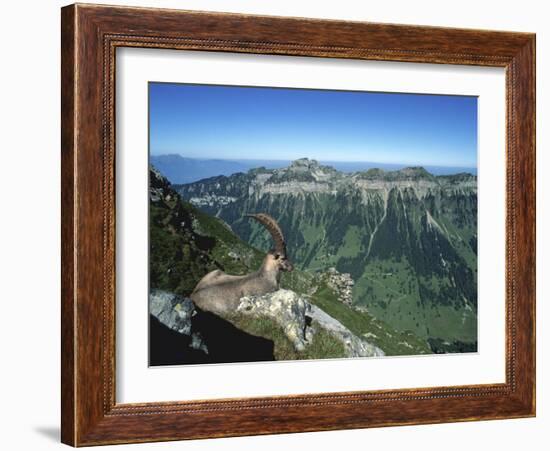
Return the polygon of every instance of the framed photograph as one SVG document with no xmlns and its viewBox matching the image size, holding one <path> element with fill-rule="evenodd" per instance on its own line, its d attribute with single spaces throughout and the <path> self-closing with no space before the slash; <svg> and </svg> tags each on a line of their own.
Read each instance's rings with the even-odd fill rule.
<svg viewBox="0 0 550 451">
<path fill-rule="evenodd" d="M 535 38 L 534 34 L 75 4 L 62 9 L 62 442 L 78 446 L 535 416 Z"/>
</svg>

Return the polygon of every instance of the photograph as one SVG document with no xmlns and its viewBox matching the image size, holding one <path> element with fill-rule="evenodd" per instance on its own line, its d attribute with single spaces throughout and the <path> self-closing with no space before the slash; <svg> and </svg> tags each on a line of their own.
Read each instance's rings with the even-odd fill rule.
<svg viewBox="0 0 550 451">
<path fill-rule="evenodd" d="M 21 274 L 10 280 L 6 300 L 35 300 L 25 322 L 10 318 L 4 331 L 9 361 L 22 369 L 6 373 L 8 410 L 17 418 L 7 437 L 8 449 L 57 449 L 61 446 L 138 446 L 157 450 L 171 440 L 193 448 L 332 450 L 336 447 L 429 450 L 445 442 L 450 451 L 474 448 L 488 440 L 501 451 L 542 448 L 550 396 L 540 396 L 540 375 L 549 328 L 540 325 L 544 277 L 545 235 L 547 214 L 540 212 L 550 180 L 537 175 L 536 166 L 547 163 L 548 152 L 536 152 L 537 139 L 548 137 L 538 110 L 545 97 L 535 82 L 549 72 L 546 60 L 536 57 L 550 35 L 541 6 L 529 0 L 519 8 L 504 8 L 495 1 L 445 12 L 432 0 L 425 5 L 348 2 L 314 7 L 313 2 L 214 2 L 139 4 L 108 5 L 93 3 L 31 5 L 34 14 L 13 11 L 9 16 L 28 19 L 39 33 L 24 33 L 7 57 L 19 70 L 8 72 L 8 111 L 22 124 L 7 127 L 7 209 L 8 266 Z M 58 68 L 36 75 L 44 60 Z M 49 289 L 58 305 L 46 302 Z M 39 368 L 41 379 L 28 384 Z M 29 411 L 27 399 L 38 400 Z"/>
<path fill-rule="evenodd" d="M 148 82 L 149 196 L 149 366 L 318 359 L 366 358 L 478 352 L 478 214 L 477 210 L 478 104 L 477 96 L 152 82 Z"/>
</svg>

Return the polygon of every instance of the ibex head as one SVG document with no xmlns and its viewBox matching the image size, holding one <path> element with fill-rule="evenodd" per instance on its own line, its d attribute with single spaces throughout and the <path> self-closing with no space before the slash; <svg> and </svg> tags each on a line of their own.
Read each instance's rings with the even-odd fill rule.
<svg viewBox="0 0 550 451">
<path fill-rule="evenodd" d="M 274 249 L 270 250 L 266 258 L 269 266 L 276 268 L 281 271 L 289 272 L 293 270 L 293 264 L 287 259 L 286 245 L 282 231 L 277 222 L 270 215 L 263 213 L 259 213 L 257 214 L 248 214 L 245 216 L 253 218 L 263 225 L 268 230 L 272 237 L 274 242 Z"/>
</svg>

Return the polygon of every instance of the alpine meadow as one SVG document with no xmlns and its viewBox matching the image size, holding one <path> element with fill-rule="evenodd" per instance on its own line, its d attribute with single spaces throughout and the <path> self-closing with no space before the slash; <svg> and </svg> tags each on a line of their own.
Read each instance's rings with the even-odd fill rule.
<svg viewBox="0 0 550 451">
<path fill-rule="evenodd" d="M 160 83 L 149 83 L 150 156 L 149 161 L 149 312 L 150 316 L 149 365 L 167 365 L 335 358 L 361 358 L 407 355 L 478 352 L 477 259 L 477 101 L 476 97 Z"/>
</svg>

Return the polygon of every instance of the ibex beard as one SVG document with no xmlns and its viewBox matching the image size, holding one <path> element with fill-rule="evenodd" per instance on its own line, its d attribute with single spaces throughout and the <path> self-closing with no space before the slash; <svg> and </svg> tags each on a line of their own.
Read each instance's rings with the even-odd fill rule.
<svg viewBox="0 0 550 451">
<path fill-rule="evenodd" d="M 241 298 L 245 296 L 262 295 L 279 290 L 281 272 L 289 272 L 293 270 L 293 264 L 287 259 L 286 245 L 282 231 L 276 220 L 266 213 L 245 215 L 256 220 L 268 230 L 274 242 L 274 248 L 267 253 L 260 268 L 256 271 L 246 275 L 237 276 L 227 274 L 220 270 L 213 271 L 204 276 L 198 283 L 190 296 L 196 306 L 203 310 L 218 314 L 230 314 L 236 311 Z"/>
</svg>

